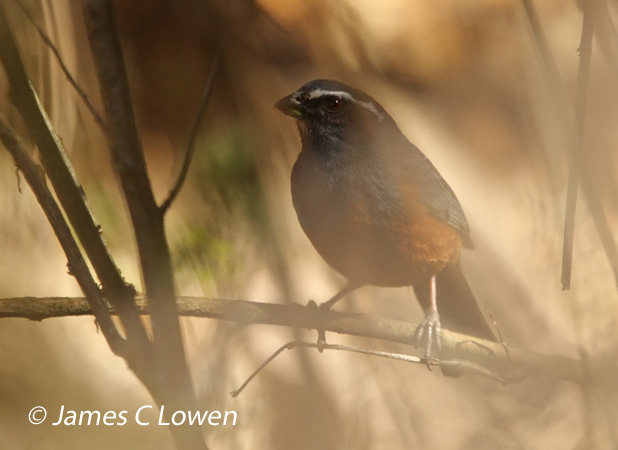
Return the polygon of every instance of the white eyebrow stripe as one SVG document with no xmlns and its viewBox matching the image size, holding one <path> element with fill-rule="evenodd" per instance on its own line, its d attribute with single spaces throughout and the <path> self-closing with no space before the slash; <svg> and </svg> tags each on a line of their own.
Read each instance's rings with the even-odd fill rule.
<svg viewBox="0 0 618 450">
<path fill-rule="evenodd" d="M 380 121 L 383 118 L 383 114 L 378 111 L 375 106 L 372 102 L 366 102 L 360 101 L 354 98 L 350 93 L 343 91 L 331 91 L 318 88 L 310 92 L 306 97 L 310 100 L 326 96 L 333 96 L 343 98 L 360 105 L 374 113 Z"/>
<path fill-rule="evenodd" d="M 357 101 L 347 92 L 343 91 L 330 91 L 319 88 L 315 89 L 308 94 L 307 98 L 311 100 L 317 98 L 325 96 L 334 96 L 346 98 L 353 101 Z"/>
</svg>

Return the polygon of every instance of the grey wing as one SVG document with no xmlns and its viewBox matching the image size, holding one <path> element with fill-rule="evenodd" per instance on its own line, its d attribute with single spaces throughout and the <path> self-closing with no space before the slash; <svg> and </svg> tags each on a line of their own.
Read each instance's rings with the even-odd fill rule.
<svg viewBox="0 0 618 450">
<path fill-rule="evenodd" d="M 411 150 L 408 154 L 408 161 L 410 161 L 407 167 L 412 172 L 410 176 L 414 177 L 414 181 L 418 188 L 421 201 L 426 205 L 432 215 L 443 222 L 451 226 L 458 231 L 462 239 L 462 242 L 465 247 L 472 248 L 473 244 L 469 236 L 470 228 L 461 205 L 453 191 L 434 166 L 429 160 L 417 147 L 410 143 Z"/>
</svg>

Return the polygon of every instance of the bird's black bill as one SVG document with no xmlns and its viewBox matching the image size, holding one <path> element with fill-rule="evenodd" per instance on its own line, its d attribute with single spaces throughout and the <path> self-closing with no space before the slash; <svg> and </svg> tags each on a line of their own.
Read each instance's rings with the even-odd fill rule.
<svg viewBox="0 0 618 450">
<path fill-rule="evenodd" d="M 300 105 L 298 101 L 293 97 L 293 94 L 291 94 L 278 101 L 274 106 L 285 114 L 297 118 L 302 115 L 299 109 Z"/>
</svg>

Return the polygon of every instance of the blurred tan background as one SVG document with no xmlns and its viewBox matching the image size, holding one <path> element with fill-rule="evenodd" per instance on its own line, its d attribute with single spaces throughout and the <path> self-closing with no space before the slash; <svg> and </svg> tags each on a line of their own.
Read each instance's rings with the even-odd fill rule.
<svg viewBox="0 0 618 450">
<path fill-rule="evenodd" d="M 140 132 L 155 193 L 163 200 L 180 166 L 190 129 L 218 44 L 222 56 L 187 183 L 167 217 L 169 243 L 173 251 L 178 294 L 272 302 L 326 301 L 345 281 L 321 260 L 299 228 L 291 203 L 289 175 L 300 145 L 293 121 L 273 109 L 274 102 L 313 78 L 334 78 L 365 90 L 386 108 L 406 135 L 426 153 L 456 192 L 471 224 L 476 251 L 463 254 L 463 268 L 485 311 L 493 313 L 507 342 L 513 347 L 568 356 L 606 357 L 613 365 L 618 297 L 614 280 L 583 198 L 578 205 L 572 290 L 561 291 L 560 264 L 569 149 L 574 127 L 561 121 L 559 107 L 574 105 L 582 14 L 573 1 L 541 0 L 534 1 L 564 88 L 557 103 L 550 93 L 557 80 L 548 80 L 522 3 L 517 1 L 322 0 L 190 1 L 135 0 L 113 2 L 127 64 Z M 616 449 L 618 405 L 615 393 L 599 392 L 571 384 L 532 379 L 507 387 L 477 378 L 450 379 L 423 367 L 354 355 L 295 351 L 283 353 L 235 400 L 228 395 L 276 348 L 291 339 L 315 340 L 315 333 L 264 326 L 245 326 L 203 319 L 183 319 L 186 343 L 202 408 L 238 411 L 237 427 L 203 428 L 212 449 Z M 32 449 L 174 448 L 166 427 L 34 427 L 27 422 L 27 411 L 42 404 L 53 414 L 63 404 L 69 409 L 131 410 L 153 401 L 124 364 L 109 351 L 92 318 L 66 318 L 35 322 L 4 318 L 0 325 L 0 434 L 3 448 Z M 112 252 L 127 279 L 140 286 L 133 239 L 101 133 L 16 1 L 3 1 L 35 87 L 67 149 Z M 20 194 L 15 169 L 6 151 L 0 153 L 0 297 L 80 295 L 56 238 L 22 179 Z M 612 228 L 617 229 L 617 76 L 595 44 L 584 147 Z M 78 1 L 23 1 L 57 47 L 63 59 L 90 99 L 101 109 Z M 365 287 L 337 307 L 373 315 L 418 321 L 422 316 L 410 289 L 381 289 Z M 0 108 L 23 133 L 27 129 L 8 102 L 6 78 L 0 69 Z M 406 352 L 408 348 L 330 334 L 327 341 Z"/>
</svg>

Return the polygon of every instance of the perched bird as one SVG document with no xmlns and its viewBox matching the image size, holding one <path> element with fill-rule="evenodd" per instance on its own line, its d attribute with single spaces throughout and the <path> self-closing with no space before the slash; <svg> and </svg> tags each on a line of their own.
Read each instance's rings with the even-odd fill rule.
<svg viewBox="0 0 618 450">
<path fill-rule="evenodd" d="M 301 226 L 316 249 L 328 264 L 348 279 L 348 284 L 322 306 L 328 308 L 348 293 L 364 285 L 390 287 L 413 286 L 418 300 L 425 312 L 425 318 L 416 330 L 415 339 L 418 345 L 425 345 L 425 357 L 431 357 L 432 344 L 439 347 L 439 335 L 441 323 L 448 329 L 488 339 L 495 339 L 458 264 L 461 247 L 473 248 L 468 223 L 461 206 L 453 191 L 425 155 L 403 135 L 395 122 L 378 102 L 362 91 L 332 80 L 314 80 L 277 102 L 276 107 L 284 113 L 296 119 L 303 146 L 292 171 L 291 183 L 293 203 Z"/>
</svg>

